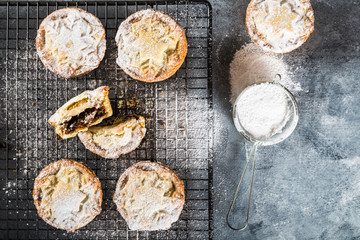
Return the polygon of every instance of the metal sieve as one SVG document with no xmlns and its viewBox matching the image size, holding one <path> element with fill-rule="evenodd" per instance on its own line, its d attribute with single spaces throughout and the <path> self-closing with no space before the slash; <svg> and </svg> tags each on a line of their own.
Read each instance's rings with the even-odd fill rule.
<svg viewBox="0 0 360 240">
<path fill-rule="evenodd" d="M 265 139 L 258 139 L 250 134 L 242 125 L 238 116 L 237 109 L 240 100 L 244 93 L 253 87 L 260 84 L 255 84 L 251 85 L 243 90 L 237 98 L 233 107 L 233 120 L 236 128 L 246 139 L 254 144 L 251 151 L 240 179 L 240 181 L 236 189 L 235 194 L 227 214 L 226 220 L 228 225 L 231 229 L 240 231 L 245 229 L 248 224 L 250 210 L 252 190 L 254 175 L 256 155 L 257 150 L 258 146 L 267 146 L 276 144 L 286 139 L 293 132 L 296 127 L 299 118 L 298 113 L 298 109 L 297 104 L 295 98 L 291 92 L 286 88 L 279 83 L 269 82 L 270 84 L 274 84 L 280 87 L 288 98 L 288 102 L 290 103 L 290 117 L 285 126 L 283 127 L 281 132 L 277 133 L 270 137 Z M 230 224 L 229 219 L 230 214 L 236 200 L 243 180 L 249 164 L 252 159 L 253 161 L 253 166 L 251 179 L 250 186 L 248 206 L 247 212 L 246 221 L 245 225 L 239 228 L 235 228 Z"/>
</svg>

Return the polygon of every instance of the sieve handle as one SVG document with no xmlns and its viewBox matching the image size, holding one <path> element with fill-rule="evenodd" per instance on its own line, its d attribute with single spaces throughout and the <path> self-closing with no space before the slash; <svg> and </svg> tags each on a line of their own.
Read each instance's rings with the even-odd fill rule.
<svg viewBox="0 0 360 240">
<path fill-rule="evenodd" d="M 237 187 L 234 197 L 232 201 L 229 209 L 227 215 L 226 220 L 227 224 L 232 230 L 241 231 L 245 229 L 247 227 L 249 218 L 250 209 L 252 192 L 253 183 L 255 166 L 256 157 L 256 153 L 258 145 L 259 144 L 255 143 L 254 144 L 250 153 L 249 157 L 248 157 L 246 165 L 241 177 L 240 181 Z M 252 175 L 251 180 L 249 197 L 248 206 L 247 212 L 246 221 L 245 225 L 239 228 L 236 228 L 231 225 L 229 221 L 229 217 L 232 209 L 237 198 L 241 185 L 251 159 L 253 159 L 253 164 Z"/>
</svg>

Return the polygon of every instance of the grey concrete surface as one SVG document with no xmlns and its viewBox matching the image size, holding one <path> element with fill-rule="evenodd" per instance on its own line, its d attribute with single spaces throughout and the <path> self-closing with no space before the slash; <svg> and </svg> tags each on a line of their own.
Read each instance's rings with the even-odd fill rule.
<svg viewBox="0 0 360 240">
<path fill-rule="evenodd" d="M 250 0 L 212 0 L 213 14 L 213 61 L 215 130 L 214 187 L 214 239 L 360 239 L 360 150 L 359 146 L 360 120 L 360 30 L 360 1 L 350 0 L 311 0 L 315 15 L 315 30 L 305 44 L 300 48 L 282 57 L 294 70 L 292 79 L 301 84 L 303 91 L 295 93 L 299 108 L 300 119 L 297 128 L 287 140 L 275 146 L 261 147 L 258 152 L 251 212 L 248 228 L 241 232 L 230 230 L 225 223 L 226 213 L 238 182 L 251 146 L 236 130 L 232 123 L 231 114 L 229 75 L 229 65 L 235 52 L 251 40 L 247 33 L 244 22 L 246 7 Z M 246 187 L 239 193 L 242 200 L 238 202 L 232 222 L 239 226 L 244 223 L 246 202 Z"/>
</svg>

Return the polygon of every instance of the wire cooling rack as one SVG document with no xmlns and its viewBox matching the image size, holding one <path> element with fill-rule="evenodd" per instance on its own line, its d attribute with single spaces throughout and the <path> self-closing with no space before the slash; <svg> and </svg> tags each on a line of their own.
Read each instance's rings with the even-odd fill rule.
<svg viewBox="0 0 360 240">
<path fill-rule="evenodd" d="M 98 2 L 18 2 L 0 3 L 0 190 L 0 239 L 212 239 L 212 172 L 213 126 L 211 68 L 211 6 L 204 1 L 186 2 L 156 1 L 145 2 Z M 46 121 L 60 106 L 72 97 L 88 89 L 93 89 L 103 85 L 110 86 L 110 97 L 115 117 L 127 114 L 140 114 L 146 116 L 147 135 L 139 148 L 117 160 L 103 159 L 86 150 L 77 138 L 61 140 L 55 136 L 53 128 Z M 129 15 L 140 9 L 153 8 L 165 11 L 179 22 L 185 29 L 189 46 L 188 55 L 183 65 L 175 75 L 164 82 L 147 84 L 130 78 L 115 64 L 117 50 L 114 39 L 118 25 Z M 158 161 L 167 164 L 177 172 L 185 184 L 186 202 L 180 218 L 169 230 L 152 232 L 130 231 L 112 201 L 116 182 L 126 168 L 142 160 Z M 107 50 L 106 55 L 99 68 L 82 77 L 66 80 L 46 70 L 36 54 L 35 43 L 36 31 L 43 18 L 55 10 L 69 6 L 79 7 L 91 12 L 101 20 L 107 32 Z M 103 190 L 103 212 L 89 224 L 73 233 L 55 229 L 38 217 L 33 201 L 32 194 L 34 180 L 39 172 L 50 163 L 63 158 L 70 158 L 87 163 L 95 172 L 100 179 Z"/>
</svg>

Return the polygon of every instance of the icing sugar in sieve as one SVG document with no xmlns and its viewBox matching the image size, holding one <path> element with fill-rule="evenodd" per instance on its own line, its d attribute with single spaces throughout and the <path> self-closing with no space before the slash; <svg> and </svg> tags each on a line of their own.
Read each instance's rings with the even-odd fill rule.
<svg viewBox="0 0 360 240">
<path fill-rule="evenodd" d="M 237 129 L 245 138 L 254 143 L 261 145 L 270 145 L 278 143 L 287 138 L 293 131 L 297 125 L 298 117 L 298 110 L 295 98 L 293 96 L 286 88 L 279 84 L 267 82 L 268 83 L 255 84 L 248 87 L 240 94 L 235 102 L 233 110 L 233 117 L 234 123 Z"/>
<path fill-rule="evenodd" d="M 266 82 L 252 85 L 243 90 L 236 100 L 233 109 L 233 118 L 235 126 L 240 133 L 248 140 L 254 144 L 247 161 L 239 183 L 229 209 L 226 220 L 229 227 L 234 230 L 243 230 L 247 227 L 249 218 L 251 198 L 255 167 L 256 153 L 258 146 L 272 145 L 280 142 L 286 139 L 295 130 L 298 120 L 298 108 L 294 96 L 284 87 L 277 83 Z M 229 218 L 231 211 L 239 193 L 240 187 L 249 164 L 252 159 L 253 163 L 252 175 L 250 185 L 249 199 L 246 220 L 244 227 L 236 228 L 229 223 Z"/>
</svg>

